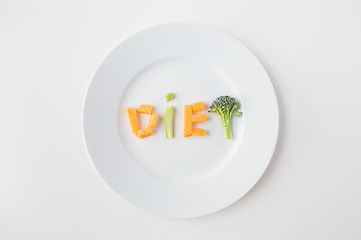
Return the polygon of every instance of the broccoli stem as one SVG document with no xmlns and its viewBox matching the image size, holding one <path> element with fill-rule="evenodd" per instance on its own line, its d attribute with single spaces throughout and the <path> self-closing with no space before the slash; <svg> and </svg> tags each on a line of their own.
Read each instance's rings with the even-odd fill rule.
<svg viewBox="0 0 361 240">
<path fill-rule="evenodd" d="M 229 122 L 224 125 L 223 124 L 224 136 L 226 139 L 232 139 L 231 123 L 232 122 Z"/>
<path fill-rule="evenodd" d="M 224 116 L 222 117 L 221 118 L 221 119 L 223 127 L 224 133 L 224 137 L 227 139 L 232 139 L 231 122 L 230 118 L 228 118 Z"/>
</svg>

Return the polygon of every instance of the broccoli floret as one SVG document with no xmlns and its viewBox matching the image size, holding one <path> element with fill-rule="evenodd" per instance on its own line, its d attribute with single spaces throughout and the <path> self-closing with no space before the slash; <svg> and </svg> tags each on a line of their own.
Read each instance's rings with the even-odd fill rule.
<svg viewBox="0 0 361 240">
<path fill-rule="evenodd" d="M 220 96 L 215 100 L 213 101 L 208 112 L 214 112 L 218 114 L 220 116 L 224 130 L 224 135 L 226 139 L 230 139 L 232 138 L 231 125 L 231 121 L 232 115 L 233 115 L 239 118 L 242 116 L 242 112 L 240 110 L 240 104 L 235 100 L 237 99 L 227 96 Z"/>
</svg>

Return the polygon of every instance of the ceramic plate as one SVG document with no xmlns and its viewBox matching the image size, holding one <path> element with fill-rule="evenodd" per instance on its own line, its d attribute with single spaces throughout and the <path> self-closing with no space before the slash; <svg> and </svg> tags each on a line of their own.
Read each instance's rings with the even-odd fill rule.
<svg viewBox="0 0 361 240">
<path fill-rule="evenodd" d="M 278 131 L 278 110 L 276 96 L 270 80 L 265 70 L 255 56 L 240 42 L 227 34 L 213 28 L 201 25 L 180 23 L 156 26 L 137 33 L 128 38 L 110 52 L 97 69 L 89 85 L 85 99 L 83 115 L 83 129 L 86 146 L 90 157 L 99 174 L 112 189 L 125 200 L 142 209 L 161 216 L 179 218 L 186 218 L 206 215 L 227 207 L 245 195 L 257 182 L 267 167 L 275 147 Z M 191 136 L 186 138 L 182 137 L 183 127 L 183 111 L 184 105 L 203 100 L 207 108 L 219 95 L 229 95 L 240 101 L 243 114 L 241 120 L 233 116 L 232 123 L 233 139 L 225 139 L 220 119 L 215 113 L 199 112 L 208 114 L 208 121 L 193 124 L 193 127 L 206 129 L 208 135 L 204 137 Z M 154 111 L 160 118 L 152 136 L 141 139 L 133 135 L 124 108 L 129 107 L 137 108 L 141 104 L 150 104 L 154 106 Z M 174 139 L 166 139 L 163 121 L 163 111 L 166 106 L 174 106 Z M 175 93 L 174 101 L 166 102 L 164 95 L 169 92 Z M 146 126 L 149 116 L 141 113 L 140 117 L 142 126 Z"/>
</svg>

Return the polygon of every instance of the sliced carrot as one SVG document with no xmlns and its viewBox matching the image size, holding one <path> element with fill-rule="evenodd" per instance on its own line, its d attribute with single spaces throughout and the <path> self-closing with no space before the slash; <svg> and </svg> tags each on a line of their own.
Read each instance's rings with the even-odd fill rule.
<svg viewBox="0 0 361 240">
<path fill-rule="evenodd" d="M 136 110 L 140 113 L 143 113 L 151 115 L 152 114 L 153 106 L 151 105 L 140 105 L 138 109 Z"/>
<path fill-rule="evenodd" d="M 193 128 L 192 131 L 192 135 L 195 136 L 206 136 L 206 131 L 205 129 Z"/>
<path fill-rule="evenodd" d="M 150 118 L 148 126 L 148 128 L 155 128 L 157 122 L 158 116 L 157 114 L 153 113 Z"/>
<path fill-rule="evenodd" d="M 132 131 L 134 135 L 138 136 L 137 132 L 138 130 L 138 121 L 137 112 L 136 108 L 128 108 L 124 109 L 126 110 L 128 117 L 131 128 Z"/>
<path fill-rule="evenodd" d="M 147 137 L 152 135 L 153 134 L 152 129 L 147 127 L 148 128 L 139 129 L 137 133 L 138 133 L 138 137 L 141 138 Z"/>
<path fill-rule="evenodd" d="M 205 106 L 203 101 L 199 101 L 201 102 L 192 103 L 192 110 L 193 112 L 205 110 Z"/>
<path fill-rule="evenodd" d="M 193 124 L 195 122 L 202 122 L 207 120 L 207 115 L 205 114 L 195 114 L 193 115 L 192 116 L 192 120 Z"/>
<path fill-rule="evenodd" d="M 183 136 L 186 137 L 191 136 L 192 134 L 192 106 L 190 105 L 184 105 L 184 129 Z"/>
</svg>

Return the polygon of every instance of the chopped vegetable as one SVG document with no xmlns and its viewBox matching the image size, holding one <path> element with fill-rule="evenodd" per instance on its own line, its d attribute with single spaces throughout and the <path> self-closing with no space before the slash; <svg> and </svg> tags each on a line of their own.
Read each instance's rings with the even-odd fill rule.
<svg viewBox="0 0 361 240">
<path fill-rule="evenodd" d="M 206 131 L 205 129 L 193 128 L 192 131 L 192 135 L 195 136 L 206 136 Z"/>
<path fill-rule="evenodd" d="M 164 112 L 164 116 L 165 134 L 167 139 L 169 139 L 173 138 L 173 106 L 169 106 L 171 107 L 166 107 Z"/>
<path fill-rule="evenodd" d="M 190 105 L 185 105 L 184 108 L 184 131 L 183 136 L 185 137 L 193 135 L 198 136 L 205 136 L 206 134 L 206 130 L 204 129 L 199 129 L 193 128 L 192 130 L 192 123 L 195 122 L 202 122 L 207 120 L 207 115 L 205 114 L 192 114 L 193 112 L 205 110 L 205 106 L 202 100 L 201 102 L 197 102 Z"/>
<path fill-rule="evenodd" d="M 193 123 L 198 122 L 202 122 L 207 120 L 207 115 L 205 114 L 193 114 L 192 117 L 192 121 Z"/>
<path fill-rule="evenodd" d="M 165 95 L 165 97 L 167 102 L 171 101 L 173 98 L 173 93 L 171 92 Z"/>
<path fill-rule="evenodd" d="M 158 118 L 158 115 L 154 113 L 153 113 L 150 118 L 148 126 L 148 128 L 155 128 Z"/>
<path fill-rule="evenodd" d="M 128 117 L 131 128 L 132 131 L 134 135 L 138 136 L 138 121 L 137 112 L 136 108 L 128 108 L 124 109 L 126 110 Z"/>
<path fill-rule="evenodd" d="M 151 115 L 152 114 L 153 106 L 151 105 L 140 105 L 138 109 L 136 110 L 140 113 L 143 113 Z"/>
<path fill-rule="evenodd" d="M 214 100 L 211 106 L 210 107 L 209 112 L 214 112 L 218 114 L 221 119 L 224 131 L 224 135 L 226 139 L 230 139 L 232 138 L 231 125 L 231 121 L 232 115 L 233 115 L 239 118 L 242 116 L 242 112 L 240 110 L 240 105 L 236 100 L 235 98 L 232 98 L 228 96 L 221 96 Z"/>
<path fill-rule="evenodd" d="M 184 129 L 183 136 L 186 137 L 191 136 L 192 134 L 192 106 L 190 105 L 184 105 Z"/>
<path fill-rule="evenodd" d="M 147 127 L 148 128 L 141 129 L 140 128 L 137 132 L 138 137 L 141 138 L 147 137 L 152 135 L 153 134 L 152 129 Z"/>
<path fill-rule="evenodd" d="M 205 110 L 205 106 L 203 101 L 198 102 L 194 103 L 192 105 L 192 110 L 193 112 Z"/>
</svg>

